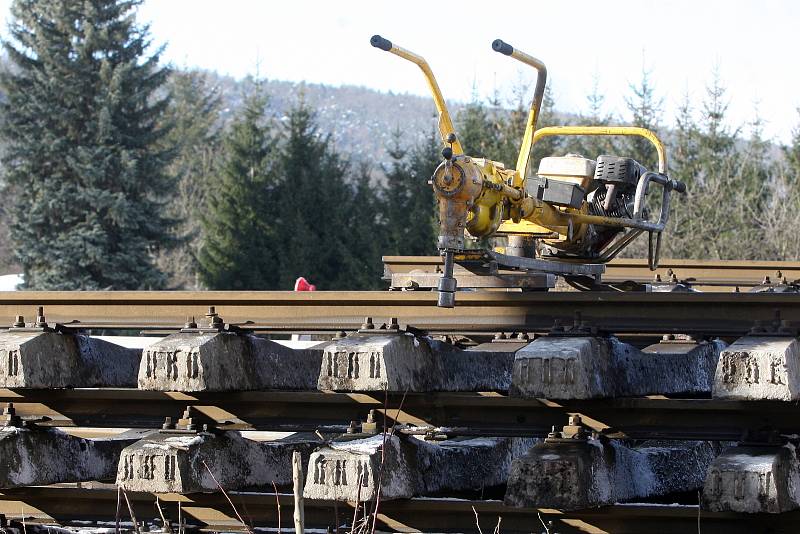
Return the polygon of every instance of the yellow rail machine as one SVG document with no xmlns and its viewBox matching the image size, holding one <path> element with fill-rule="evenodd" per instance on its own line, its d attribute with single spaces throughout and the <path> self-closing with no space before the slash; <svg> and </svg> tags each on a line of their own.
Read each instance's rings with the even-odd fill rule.
<svg viewBox="0 0 800 534">
<path fill-rule="evenodd" d="M 536 127 L 546 85 L 546 67 L 541 61 L 518 50 L 499 39 L 492 43 L 492 49 L 532 67 L 537 71 L 537 81 L 516 168 L 508 168 L 501 162 L 466 155 L 455 132 L 446 104 L 428 63 L 421 57 L 375 34 L 371 39 L 372 46 L 396 55 L 417 65 L 425 75 L 439 114 L 438 128 L 443 142 L 443 161 L 434 172 L 431 181 L 438 202 L 439 218 L 438 248 L 444 259 L 444 270 L 438 284 L 440 307 L 454 307 L 457 282 L 453 275 L 454 262 L 482 262 L 503 268 L 570 276 L 587 276 L 599 280 L 605 264 L 643 232 L 649 235 L 649 263 L 652 270 L 657 267 L 661 236 L 668 219 L 671 191 L 685 192 L 685 184 L 667 176 L 667 159 L 664 145 L 652 131 L 636 127 Z M 528 171 L 532 147 L 543 138 L 550 136 L 638 136 L 650 141 L 658 155 L 658 170 L 652 172 L 631 158 L 600 154 L 595 160 L 574 154 L 541 158 L 536 174 Z M 506 236 L 509 244 L 504 252 L 465 249 L 465 231 L 474 238 Z M 653 184 L 662 187 L 658 218 L 652 218 L 647 205 L 647 199 Z"/>
</svg>

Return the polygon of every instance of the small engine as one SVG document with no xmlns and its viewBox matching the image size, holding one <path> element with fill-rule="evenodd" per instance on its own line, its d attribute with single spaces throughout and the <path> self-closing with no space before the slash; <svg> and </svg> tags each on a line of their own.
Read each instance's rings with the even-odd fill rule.
<svg viewBox="0 0 800 534">
<path fill-rule="evenodd" d="M 640 178 L 647 172 L 646 168 L 631 158 L 608 155 L 600 155 L 596 161 L 572 154 L 566 156 L 543 158 L 539 168 L 538 176 L 529 180 L 529 183 L 541 184 L 545 175 L 549 191 L 570 191 L 562 194 L 560 198 L 553 194 L 539 196 L 541 200 L 565 207 L 579 208 L 585 198 L 589 215 L 621 219 L 632 219 L 634 214 L 636 189 Z M 578 257 L 584 259 L 595 258 L 619 234 L 625 231 L 623 227 L 605 226 L 593 224 L 587 226 L 584 233 L 574 239 L 544 241 L 550 249 L 548 255 L 555 257 Z M 563 202 L 568 196 L 574 199 L 569 203 Z M 570 171 L 570 175 L 558 174 Z M 647 214 L 643 213 L 643 219 L 647 220 Z"/>
<path fill-rule="evenodd" d="M 640 127 L 612 126 L 592 126 L 536 127 L 545 92 L 547 73 L 544 63 L 497 38 L 492 44 L 492 49 L 534 68 L 537 72 L 534 94 L 515 168 L 487 158 L 474 158 L 465 154 L 454 128 L 443 96 L 428 64 L 423 58 L 377 35 L 370 40 L 373 47 L 389 52 L 417 65 L 426 77 L 438 111 L 443 160 L 430 179 L 438 202 L 439 220 L 438 248 L 444 259 L 444 269 L 439 282 L 439 306 L 453 307 L 457 285 L 453 273 L 454 261 L 475 261 L 517 269 L 576 275 L 601 274 L 604 265 L 642 233 L 649 235 L 648 263 L 653 270 L 657 266 L 661 235 L 667 223 L 671 191 L 685 192 L 685 184 L 667 176 L 667 160 L 664 145 L 652 131 Z M 541 139 L 552 136 L 588 136 L 636 136 L 647 140 L 658 153 L 658 170 L 650 172 L 632 158 L 603 155 L 593 160 L 576 155 L 542 158 L 537 174 L 528 173 L 532 148 Z M 522 255 L 511 256 L 501 252 L 465 249 L 465 233 L 477 239 L 499 236 L 516 242 L 509 248 Z M 661 208 L 652 222 L 645 206 L 651 184 L 661 185 Z M 536 242 L 542 244 L 540 255 L 552 257 L 553 261 L 524 256 L 535 249 Z"/>
</svg>

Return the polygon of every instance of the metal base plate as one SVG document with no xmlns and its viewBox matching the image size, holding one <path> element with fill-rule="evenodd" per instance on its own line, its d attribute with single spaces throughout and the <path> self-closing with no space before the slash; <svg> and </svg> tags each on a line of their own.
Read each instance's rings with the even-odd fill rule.
<svg viewBox="0 0 800 534">
<path fill-rule="evenodd" d="M 491 251 L 477 250 L 455 252 L 454 256 L 455 260 L 454 277 L 457 281 L 458 288 L 497 288 L 533 290 L 546 290 L 555 287 L 557 275 L 564 276 L 580 276 L 598 279 L 605 270 L 605 264 L 582 264 L 512 256 Z M 431 265 L 430 269 L 415 269 L 409 272 L 391 272 L 391 289 L 435 289 L 442 274 L 440 265 Z"/>
</svg>

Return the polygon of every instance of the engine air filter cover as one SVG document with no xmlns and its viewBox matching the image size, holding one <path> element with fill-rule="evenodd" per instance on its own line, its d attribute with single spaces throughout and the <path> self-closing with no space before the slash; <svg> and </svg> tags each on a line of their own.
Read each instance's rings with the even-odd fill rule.
<svg viewBox="0 0 800 534">
<path fill-rule="evenodd" d="M 597 160 L 594 179 L 603 183 L 612 184 L 636 186 L 641 175 L 646 172 L 646 168 L 632 158 L 607 155 L 600 155 Z"/>
</svg>

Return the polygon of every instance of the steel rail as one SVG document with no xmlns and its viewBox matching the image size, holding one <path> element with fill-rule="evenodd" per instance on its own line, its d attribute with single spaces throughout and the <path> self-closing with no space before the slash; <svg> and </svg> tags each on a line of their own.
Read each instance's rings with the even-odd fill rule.
<svg viewBox="0 0 800 534">
<path fill-rule="evenodd" d="M 545 293 L 465 292 L 459 296 L 459 306 L 453 310 L 436 307 L 437 298 L 434 292 L 395 292 L 383 291 L 361 292 L 239 292 L 217 291 L 195 292 L 6 292 L 0 293 L 0 317 L 7 317 L 9 322 L 17 315 L 26 315 L 30 321 L 37 305 L 42 305 L 50 322 L 60 322 L 80 328 L 144 329 L 149 328 L 176 329 L 192 316 L 202 316 L 210 305 L 229 323 L 238 323 L 255 330 L 276 331 L 321 331 L 358 329 L 365 316 L 373 316 L 378 324 L 396 316 L 402 324 L 434 332 L 458 333 L 529 332 L 549 331 L 555 321 L 570 322 L 578 311 L 588 323 L 614 333 L 686 333 L 710 336 L 738 336 L 748 332 L 756 320 L 771 321 L 778 312 L 782 320 L 800 326 L 800 294 L 782 293 L 680 293 L 556 292 Z"/>
<path fill-rule="evenodd" d="M 776 533 L 797 532 L 800 527 L 800 512 L 777 514 L 742 514 L 699 511 L 696 505 L 623 504 L 570 512 L 547 509 L 509 508 L 497 500 L 413 498 L 408 500 L 381 501 L 378 513 L 378 527 L 381 531 L 404 532 L 476 532 L 476 514 L 483 531 L 491 531 L 501 519 L 500 530 L 505 533 L 541 532 L 543 526 L 540 520 L 553 521 L 554 531 L 563 534 L 576 532 L 591 533 L 628 533 L 657 532 L 666 534 L 696 532 L 699 524 L 704 534 L 719 533 L 730 534 L 764 532 Z M 84 527 L 91 522 L 114 522 L 116 516 L 117 490 L 112 485 L 92 483 L 78 487 L 71 485 L 20 488 L 0 491 L 0 512 L 20 527 L 23 515 L 27 524 L 78 524 Z M 155 507 L 156 496 L 163 513 L 177 530 L 178 502 L 181 506 L 181 517 L 188 523 L 206 530 L 221 531 L 245 530 L 224 496 L 218 493 L 186 495 L 127 492 L 138 521 L 160 526 L 161 521 Z M 229 492 L 238 512 L 255 527 L 275 528 L 279 520 L 275 493 Z M 305 500 L 306 528 L 329 528 L 333 531 L 347 532 L 353 516 L 353 504 Z M 283 528 L 291 524 L 293 509 L 292 494 L 278 493 Z M 121 517 L 123 524 L 130 524 L 127 507 L 123 505 Z"/>
<path fill-rule="evenodd" d="M 760 285 L 769 276 L 771 284 L 777 284 L 785 277 L 789 283 L 800 280 L 800 262 L 794 261 L 708 260 L 682 259 L 660 259 L 658 269 L 651 272 L 645 259 L 616 258 L 607 264 L 603 280 L 609 282 L 635 281 L 642 283 L 652 282 L 657 274 L 665 284 L 669 282 L 673 274 L 680 281 L 691 283 L 694 287 L 701 286 L 705 291 L 714 290 L 714 286 L 721 286 L 716 290 L 729 290 L 738 286 L 745 288 Z M 384 256 L 383 260 L 386 279 L 390 278 L 393 273 L 403 274 L 415 271 L 434 273 L 441 270 L 442 260 L 440 256 Z"/>
<path fill-rule="evenodd" d="M 160 428 L 166 416 L 177 420 L 187 406 L 193 407 L 200 424 L 204 420 L 221 428 L 240 430 L 311 431 L 318 429 L 329 435 L 343 432 L 350 421 L 365 419 L 370 410 L 386 411 L 389 420 L 417 427 L 443 428 L 452 435 L 511 436 L 545 436 L 552 426 L 565 424 L 569 414 L 580 414 L 587 426 L 610 437 L 645 439 L 674 439 L 739 440 L 744 430 L 769 426 L 785 434 L 800 434 L 800 407 L 795 403 L 775 401 L 728 401 L 708 399 L 670 399 L 662 397 L 624 398 L 575 401 L 523 400 L 493 392 L 479 393 L 408 393 L 403 401 L 401 395 L 355 393 L 263 391 L 218 393 L 184 393 L 143 391 L 132 389 L 68 389 L 64 390 L 0 390 L 0 402 L 13 402 L 18 414 L 29 419 L 45 417 L 41 425 L 63 427 Z"/>
</svg>

